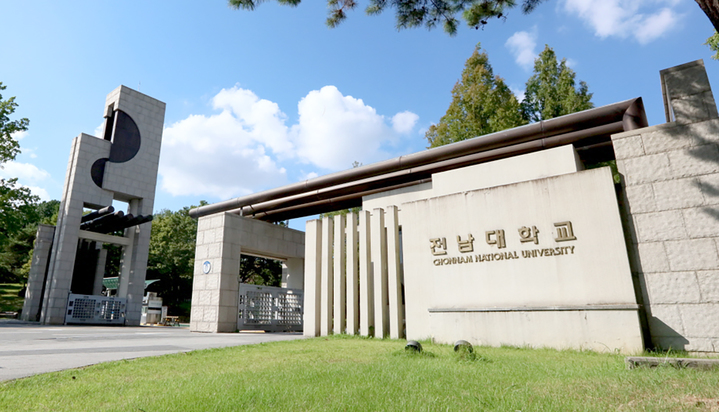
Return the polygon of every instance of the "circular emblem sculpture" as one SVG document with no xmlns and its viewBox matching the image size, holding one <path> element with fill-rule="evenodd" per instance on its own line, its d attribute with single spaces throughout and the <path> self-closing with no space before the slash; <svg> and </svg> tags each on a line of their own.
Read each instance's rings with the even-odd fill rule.
<svg viewBox="0 0 719 412">
<path fill-rule="evenodd" d="M 209 261 L 205 261 L 203 264 L 202 269 L 204 274 L 208 274 L 211 270 L 211 264 Z"/>
</svg>

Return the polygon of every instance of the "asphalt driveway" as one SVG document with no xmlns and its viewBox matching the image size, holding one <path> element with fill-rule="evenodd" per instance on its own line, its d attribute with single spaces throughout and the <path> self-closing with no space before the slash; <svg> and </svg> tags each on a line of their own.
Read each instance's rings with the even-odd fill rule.
<svg viewBox="0 0 719 412">
<path fill-rule="evenodd" d="M 229 333 L 225 334 L 203 333 L 191 333 L 188 328 L 178 327 L 117 327 L 95 326 L 49 326 L 32 323 L 5 320 L 0 323 L 0 381 L 25 377 L 37 374 L 85 366 L 110 361 L 159 355 L 203 349 L 244 345 L 278 341 L 302 339 L 302 333 Z"/>
</svg>

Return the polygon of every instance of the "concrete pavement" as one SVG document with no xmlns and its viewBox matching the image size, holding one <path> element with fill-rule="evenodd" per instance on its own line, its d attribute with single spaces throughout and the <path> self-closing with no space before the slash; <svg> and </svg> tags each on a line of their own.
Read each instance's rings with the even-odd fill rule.
<svg viewBox="0 0 719 412">
<path fill-rule="evenodd" d="M 73 326 L 40 325 L 36 323 L 13 321 L 1 321 L 0 326 L 0 381 L 25 377 L 37 374 L 85 366 L 109 361 L 152 356 L 203 349 L 244 345 L 304 338 L 301 333 L 229 333 L 223 334 L 201 333 L 191 333 L 188 328 L 174 327 L 135 327 Z"/>
</svg>

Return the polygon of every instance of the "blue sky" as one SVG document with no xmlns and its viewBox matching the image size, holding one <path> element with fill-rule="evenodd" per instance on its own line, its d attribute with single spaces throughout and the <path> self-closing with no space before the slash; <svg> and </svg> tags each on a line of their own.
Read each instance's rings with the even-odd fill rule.
<svg viewBox="0 0 719 412">
<path fill-rule="evenodd" d="M 167 103 L 165 128 L 155 209 L 176 209 L 205 200 L 214 202 L 349 168 L 356 161 L 366 164 L 426 149 L 425 130 L 445 113 L 464 64 L 478 42 L 487 52 L 494 70 L 520 95 L 530 74 L 534 57 L 547 43 L 576 70 L 578 79 L 588 82 L 596 106 L 642 96 L 651 125 L 664 122 L 659 75 L 661 69 L 703 58 L 712 84 L 719 85 L 719 62 L 710 59 L 711 51 L 702 44 L 714 29 L 693 0 L 547 0 L 529 16 L 512 9 L 505 21 L 493 20 L 481 31 L 462 26 L 454 38 L 439 30 L 416 29 L 397 31 L 391 10 L 379 16 L 364 16 L 363 1 L 337 29 L 327 29 L 325 0 L 306 1 L 294 9 L 267 2 L 252 12 L 229 9 L 225 0 L 129 1 L 120 2 L 98 1 L 7 1 L 0 4 L 1 49 L 0 79 L 7 87 L 3 97 L 17 96 L 17 116 L 30 118 L 30 130 L 18 136 L 23 153 L 0 171 L 0 177 L 17 177 L 44 199 L 60 198 L 72 138 L 81 133 L 100 134 L 105 96 L 121 83 Z"/>
</svg>

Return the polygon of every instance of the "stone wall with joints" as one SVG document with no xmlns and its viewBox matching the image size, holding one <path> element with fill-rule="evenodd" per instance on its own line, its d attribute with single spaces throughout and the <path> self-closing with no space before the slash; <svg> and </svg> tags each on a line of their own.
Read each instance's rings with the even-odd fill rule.
<svg viewBox="0 0 719 412">
<path fill-rule="evenodd" d="M 660 349 L 675 349 L 700 352 L 719 352 L 719 117 L 703 62 L 695 61 L 660 72 L 668 123 L 623 133 L 612 136 L 618 169 L 622 177 L 623 217 L 631 264 L 640 303 L 644 304 L 652 345 Z"/>
<path fill-rule="evenodd" d="M 196 332 L 233 332 L 237 330 L 238 320 L 238 304 L 240 261 L 242 253 L 281 260 L 287 262 L 283 275 L 282 282 L 292 288 L 302 287 L 303 281 L 303 263 L 305 250 L 304 233 L 277 225 L 232 214 L 228 212 L 201 217 L 198 222 L 193 284 L 190 330 Z"/>
</svg>

